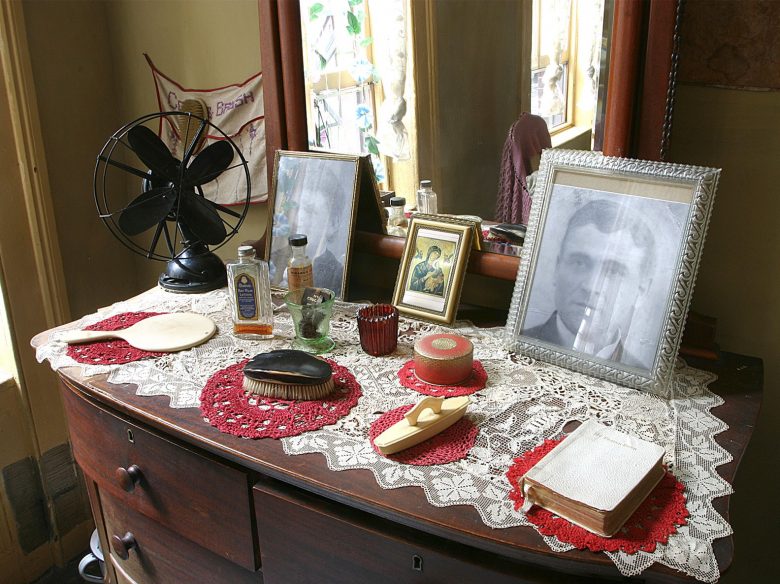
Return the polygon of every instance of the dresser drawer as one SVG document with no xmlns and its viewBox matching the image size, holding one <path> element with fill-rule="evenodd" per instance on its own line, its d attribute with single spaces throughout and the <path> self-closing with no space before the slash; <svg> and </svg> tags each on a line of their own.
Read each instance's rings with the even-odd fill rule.
<svg viewBox="0 0 780 584">
<path fill-rule="evenodd" d="M 75 458 L 86 474 L 97 483 L 102 492 L 109 492 L 115 500 L 205 548 L 253 572 L 258 567 L 253 536 L 248 477 L 245 473 L 178 445 L 91 402 L 70 391 L 64 391 L 63 397 L 69 418 L 71 441 Z"/>
<path fill-rule="evenodd" d="M 511 584 L 549 582 L 574 584 L 592 581 L 561 574 L 550 574 L 541 568 L 516 562 L 454 542 L 445 540 L 339 504 L 265 478 L 253 488 L 264 579 L 267 584 L 329 584 L 470 583 Z"/>
<path fill-rule="evenodd" d="M 173 583 L 178 584 L 187 583 L 262 584 L 262 573 L 247 570 L 205 549 L 159 525 L 147 517 L 134 511 L 119 500 L 106 493 L 100 492 L 100 501 L 105 529 L 109 540 L 108 560 L 115 569 L 119 582 L 151 584 Z"/>
</svg>

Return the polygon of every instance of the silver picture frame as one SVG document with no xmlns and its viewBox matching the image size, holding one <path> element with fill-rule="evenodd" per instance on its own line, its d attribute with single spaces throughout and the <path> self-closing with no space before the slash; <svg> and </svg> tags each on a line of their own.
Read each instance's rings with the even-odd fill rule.
<svg viewBox="0 0 780 584">
<path fill-rule="evenodd" d="M 603 156 L 596 152 L 548 149 L 542 156 L 525 240 L 505 330 L 507 349 L 627 387 L 664 395 L 677 357 L 719 178 L 720 169 Z"/>
</svg>

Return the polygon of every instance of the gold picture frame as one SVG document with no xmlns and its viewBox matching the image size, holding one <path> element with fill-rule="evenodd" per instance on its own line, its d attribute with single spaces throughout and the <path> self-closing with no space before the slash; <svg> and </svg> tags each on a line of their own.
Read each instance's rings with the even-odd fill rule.
<svg viewBox="0 0 780 584">
<path fill-rule="evenodd" d="M 481 218 L 471 216 L 444 214 L 433 214 L 415 213 L 413 217 L 446 223 L 461 224 L 469 225 L 473 229 L 472 238 L 472 248 L 477 251 L 482 251 L 483 243 L 482 222 Z"/>
<path fill-rule="evenodd" d="M 436 220 L 426 217 L 412 216 L 394 290 L 393 303 L 399 311 L 412 317 L 444 324 L 451 324 L 455 318 L 472 243 L 474 228 L 473 223 L 462 221 Z"/>
<path fill-rule="evenodd" d="M 272 187 L 268 203 L 269 212 L 265 258 L 268 262 L 272 288 L 287 289 L 286 276 L 287 259 L 291 256 L 287 238 L 294 233 L 305 233 L 308 238 L 307 255 L 312 259 L 315 286 L 331 289 L 339 299 L 346 300 L 354 230 L 359 229 L 381 233 L 383 225 L 378 189 L 369 158 L 355 155 L 289 151 L 276 152 Z"/>
</svg>

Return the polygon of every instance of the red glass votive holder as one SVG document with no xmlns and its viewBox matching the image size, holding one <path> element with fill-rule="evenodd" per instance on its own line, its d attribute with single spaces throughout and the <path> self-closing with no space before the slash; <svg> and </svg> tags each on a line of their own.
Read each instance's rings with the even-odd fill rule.
<svg viewBox="0 0 780 584">
<path fill-rule="evenodd" d="M 377 304 L 361 308 L 357 312 L 357 320 L 361 346 L 365 353 L 374 356 L 387 355 L 395 351 L 397 344 L 399 312 L 395 306 L 387 304 Z"/>
</svg>

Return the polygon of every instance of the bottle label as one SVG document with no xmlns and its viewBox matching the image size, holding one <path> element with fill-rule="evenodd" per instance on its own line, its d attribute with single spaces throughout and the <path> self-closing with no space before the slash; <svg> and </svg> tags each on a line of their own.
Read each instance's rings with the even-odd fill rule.
<svg viewBox="0 0 780 584">
<path fill-rule="evenodd" d="M 256 289 L 256 283 L 255 279 L 245 273 L 238 275 L 235 279 L 235 304 L 237 309 L 238 317 L 243 320 L 255 320 L 258 318 Z"/>
<path fill-rule="evenodd" d="M 312 265 L 294 267 L 292 266 L 288 267 L 288 289 L 291 290 L 309 287 L 313 287 L 313 274 Z"/>
</svg>

